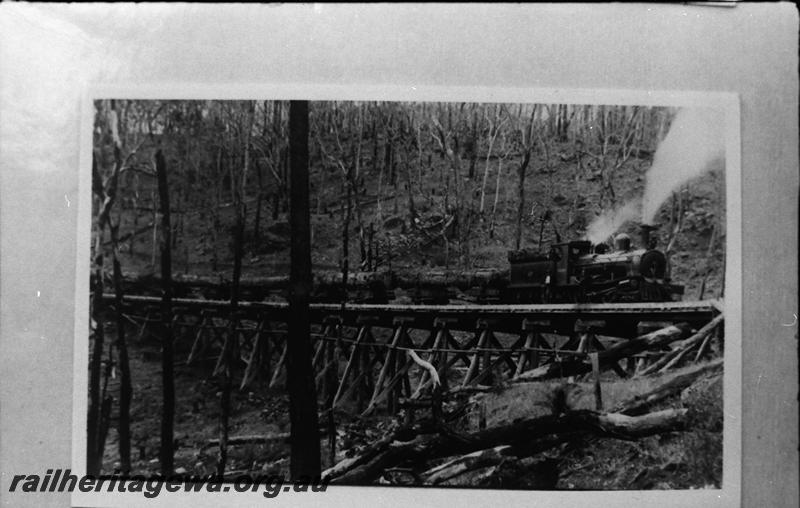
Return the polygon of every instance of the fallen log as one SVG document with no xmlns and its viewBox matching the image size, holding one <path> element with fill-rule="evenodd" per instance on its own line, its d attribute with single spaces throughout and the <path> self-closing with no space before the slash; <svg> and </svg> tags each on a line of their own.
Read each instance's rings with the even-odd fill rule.
<svg viewBox="0 0 800 508">
<path fill-rule="evenodd" d="M 434 458 L 452 456 L 505 445 L 531 449 L 531 443 L 542 438 L 552 438 L 552 435 L 586 432 L 596 435 L 621 439 L 633 439 L 683 429 L 687 409 L 669 409 L 641 416 L 630 416 L 619 414 L 603 414 L 592 411 L 574 411 L 558 416 L 548 416 L 524 419 L 508 424 L 464 435 L 447 433 L 420 435 L 409 441 L 392 441 L 383 450 L 373 454 L 369 460 L 352 461 L 356 466 L 350 468 L 335 466 L 339 474 L 336 478 L 326 472 L 322 477 L 336 484 L 362 485 L 372 483 L 387 469 L 400 464 L 417 464 Z"/>
<path fill-rule="evenodd" d="M 476 465 L 465 469 L 443 479 L 439 479 L 435 481 L 425 480 L 424 472 L 421 478 L 421 483 L 428 485 L 478 487 L 536 490 L 555 490 L 559 475 L 559 460 L 551 458 L 536 458 L 528 457 L 520 458 L 510 453 L 503 453 L 487 457 Z M 474 453 L 474 455 L 492 451 L 492 449 Z M 456 457 L 452 462 L 458 463 L 460 458 Z"/>
<path fill-rule="evenodd" d="M 658 360 L 636 375 L 644 376 L 662 370 L 676 358 L 703 341 L 724 319 L 724 315 L 718 315 L 690 337 L 675 345 L 675 349 L 667 353 Z"/>
<path fill-rule="evenodd" d="M 605 370 L 612 368 L 619 360 L 647 350 L 659 347 L 684 338 L 691 332 L 690 324 L 686 323 L 679 323 L 615 345 L 603 351 L 597 352 L 600 370 Z M 525 372 L 513 378 L 512 382 L 532 382 L 560 377 L 575 376 L 592 371 L 591 365 L 581 360 L 570 359 L 564 361 L 552 362 Z"/>
<path fill-rule="evenodd" d="M 433 484 L 441 483 L 454 477 L 462 474 L 470 470 L 478 469 L 490 465 L 495 465 L 513 455 L 511 446 L 505 445 L 482 450 L 464 455 L 448 461 L 425 472 L 420 476 L 424 483 Z"/>
<path fill-rule="evenodd" d="M 677 352 L 672 359 L 659 369 L 658 373 L 663 373 L 677 366 L 683 359 L 686 356 L 691 352 L 697 347 L 699 347 L 697 342 L 686 346 L 681 349 Z"/>
<path fill-rule="evenodd" d="M 227 439 L 227 445 L 230 446 L 234 445 L 257 444 L 268 444 L 283 441 L 289 443 L 290 433 L 286 432 L 285 433 L 281 433 L 262 435 L 252 435 L 232 436 Z M 219 439 L 208 439 L 202 448 L 202 450 L 219 445 Z M 320 432 L 320 437 L 325 437 L 327 434 L 327 429 L 322 429 Z"/>
<path fill-rule="evenodd" d="M 368 447 L 358 456 L 348 458 L 341 461 L 330 468 L 322 472 L 321 477 L 324 480 L 329 480 L 337 478 L 341 476 L 345 473 L 363 465 L 368 462 L 376 456 L 388 449 L 389 445 L 397 439 L 397 431 L 374 443 Z"/>
<path fill-rule="evenodd" d="M 697 365 L 674 377 L 669 381 L 660 385 L 651 391 L 623 401 L 616 405 L 611 411 L 617 413 L 628 415 L 634 415 L 641 414 L 653 405 L 681 392 L 692 385 L 697 381 L 702 378 L 722 372 L 723 368 L 723 359 L 719 358 L 701 365 Z"/>
<path fill-rule="evenodd" d="M 288 433 L 277 433 L 279 434 L 259 435 L 255 435 L 233 436 L 228 438 L 227 443 L 229 446 L 233 445 L 256 444 L 264 444 L 273 443 L 279 441 L 288 441 L 290 434 Z M 209 439 L 202 448 L 204 449 L 219 445 L 219 439 Z"/>
</svg>

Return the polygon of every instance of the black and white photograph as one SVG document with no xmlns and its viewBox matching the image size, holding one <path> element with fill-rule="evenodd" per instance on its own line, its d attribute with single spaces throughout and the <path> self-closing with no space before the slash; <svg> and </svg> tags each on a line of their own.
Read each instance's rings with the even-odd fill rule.
<svg viewBox="0 0 800 508">
<path fill-rule="evenodd" d="M 88 344 L 87 471 L 97 475 L 212 475 L 231 481 L 239 474 L 318 478 L 329 484 L 551 490 L 720 489 L 723 483 L 726 207 L 725 112 L 724 108 L 552 103 L 253 100 L 135 100 L 95 99 L 92 157 L 91 327 Z"/>
<path fill-rule="evenodd" d="M 0 507 L 46 507 L 395 506 L 616 507 L 786 507 L 798 505 L 798 184 L 798 10 L 791 4 L 732 1 L 686 3 L 224 4 L 0 2 Z"/>
</svg>

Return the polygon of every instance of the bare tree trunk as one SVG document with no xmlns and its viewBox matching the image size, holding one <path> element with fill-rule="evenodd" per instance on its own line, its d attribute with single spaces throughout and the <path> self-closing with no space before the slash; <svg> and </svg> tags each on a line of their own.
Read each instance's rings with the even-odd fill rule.
<svg viewBox="0 0 800 508">
<path fill-rule="evenodd" d="M 524 213 L 525 203 L 525 180 L 527 167 L 529 163 L 531 154 L 531 150 L 529 147 L 525 152 L 521 163 L 518 169 L 519 183 L 518 182 L 519 200 L 516 222 L 515 245 L 516 250 L 521 249 L 522 225 L 522 221 Z"/>
<path fill-rule="evenodd" d="M 256 169 L 258 188 L 256 211 L 253 229 L 253 243 L 256 245 L 259 239 L 261 216 L 263 196 L 264 196 L 262 171 L 260 165 L 256 160 Z"/>
<path fill-rule="evenodd" d="M 290 221 L 291 225 L 291 277 L 287 366 L 289 395 L 290 399 L 291 445 L 290 474 L 293 480 L 319 477 L 321 468 L 320 459 L 319 427 L 317 409 L 317 396 L 311 359 L 312 352 L 309 319 L 309 301 L 312 281 L 309 230 L 308 147 L 309 118 L 307 101 L 291 101 L 289 108 L 289 134 L 291 177 Z"/>
<path fill-rule="evenodd" d="M 370 221 L 368 232 L 368 239 L 367 262 L 367 266 L 366 270 L 371 271 L 375 269 L 374 256 L 374 223 Z"/>
<path fill-rule="evenodd" d="M 481 186 L 479 214 L 483 216 L 485 208 L 485 191 L 488 179 L 489 167 L 489 163 L 494 142 L 495 141 L 500 129 L 500 125 L 498 125 L 499 113 L 496 113 L 494 122 L 490 126 L 490 140 L 487 154 L 482 186 Z"/>
<path fill-rule="evenodd" d="M 218 269 L 218 263 L 219 259 L 218 254 L 218 232 L 220 225 L 221 188 L 222 166 L 222 146 L 220 145 L 217 152 L 216 175 L 217 181 L 214 190 L 214 203 L 212 211 L 213 216 L 212 229 L 212 270 L 216 272 Z"/>
<path fill-rule="evenodd" d="M 102 460 L 100 441 L 101 400 L 100 383 L 102 364 L 102 356 L 104 348 L 104 335 L 102 317 L 102 296 L 103 292 L 102 277 L 102 268 L 97 268 L 93 277 L 92 313 L 95 326 L 89 376 L 89 400 L 87 432 L 87 473 L 97 475 L 100 471 Z"/>
<path fill-rule="evenodd" d="M 122 273 L 118 255 L 119 250 L 118 231 L 121 219 L 114 226 L 109 219 L 108 221 L 112 244 L 113 277 L 115 293 L 117 336 L 117 344 L 121 374 L 120 387 L 120 400 L 118 425 L 119 441 L 120 469 L 125 474 L 129 473 L 131 468 L 130 449 L 130 408 L 132 393 L 131 374 L 125 332 L 125 319 L 123 315 L 123 288 Z M 118 191 L 118 176 L 123 164 L 120 146 L 115 146 L 114 152 L 115 162 L 115 168 L 111 183 L 112 187 L 108 193 L 115 198 Z"/>
<path fill-rule="evenodd" d="M 476 107 L 473 112 L 471 139 L 470 161 L 468 177 L 471 181 L 474 177 L 477 158 L 478 146 L 478 112 Z"/>
<path fill-rule="evenodd" d="M 115 293 L 117 329 L 117 343 L 121 376 L 120 385 L 120 399 L 118 429 L 119 439 L 120 468 L 123 474 L 129 473 L 131 469 L 130 444 L 131 439 L 130 428 L 130 407 L 132 396 L 132 389 L 130 365 L 124 326 L 125 320 L 123 315 L 122 304 L 123 297 L 121 268 L 117 253 L 118 249 L 118 244 L 116 240 L 117 232 L 115 227 L 112 235 L 113 245 L 113 262 Z"/>
<path fill-rule="evenodd" d="M 414 203 L 413 196 L 412 184 L 411 175 L 410 158 L 406 156 L 405 165 L 406 170 L 405 172 L 407 188 L 407 193 L 409 210 L 409 214 L 413 224 L 417 217 L 417 214 Z"/>
<path fill-rule="evenodd" d="M 217 467 L 217 474 L 221 477 L 225 471 L 227 460 L 227 448 L 229 433 L 229 422 L 231 406 L 232 376 L 231 371 L 233 364 L 233 352 L 236 345 L 238 331 L 238 320 L 237 315 L 241 274 L 241 263 L 243 254 L 244 218 L 243 204 L 239 201 L 236 205 L 237 210 L 236 223 L 234 231 L 234 255 L 233 278 L 231 286 L 230 307 L 231 316 L 229 322 L 228 336 L 222 352 L 221 387 L 221 392 L 219 430 L 219 451 Z"/>
<path fill-rule="evenodd" d="M 498 159 L 497 173 L 496 178 L 496 182 L 492 212 L 490 221 L 489 234 L 490 238 L 494 238 L 494 229 L 496 221 L 496 214 L 499 197 L 500 182 L 503 162 L 508 154 L 506 152 L 502 157 Z M 504 138 L 503 146 L 505 147 L 505 140 Z"/>
<path fill-rule="evenodd" d="M 105 386 L 100 390 L 100 380 L 104 342 L 103 322 L 104 318 L 102 298 L 103 294 L 103 266 L 104 262 L 103 241 L 106 224 L 110 224 L 110 213 L 116 198 L 117 184 L 122 164 L 121 153 L 121 143 L 118 133 L 118 117 L 114 109 L 115 103 L 112 99 L 109 124 L 114 146 L 115 165 L 111 176 L 104 186 L 94 156 L 92 162 L 92 190 L 101 202 L 96 221 L 94 292 L 92 300 L 92 317 L 95 323 L 94 340 L 90 368 L 89 402 L 87 432 L 87 471 L 91 474 L 99 474 L 101 469 L 104 446 L 110 419 L 111 399 L 105 397 Z M 112 236 L 115 247 L 117 243 Z M 112 358 L 108 360 L 110 366 Z"/>
<path fill-rule="evenodd" d="M 383 220 L 382 205 L 383 183 L 383 176 L 384 172 L 382 165 L 379 171 L 377 190 L 376 215 L 376 223 L 381 224 Z"/>
<path fill-rule="evenodd" d="M 160 259 L 161 263 L 162 297 L 161 315 L 162 321 L 162 384 L 163 400 L 161 430 L 160 461 L 162 474 L 169 475 L 173 473 L 174 449 L 173 437 L 175 404 L 173 335 L 172 326 L 172 306 L 171 241 L 170 210 L 166 163 L 162 151 L 156 152 L 156 170 L 158 183 L 159 205 L 162 218 Z"/>
<path fill-rule="evenodd" d="M 342 260 L 341 264 L 342 282 L 342 301 L 346 300 L 346 290 L 349 267 L 349 242 L 350 224 L 352 216 L 352 196 L 351 187 L 346 180 L 346 202 L 344 210 L 344 217 L 342 229 Z M 344 178 L 349 179 L 350 168 Z"/>
<path fill-rule="evenodd" d="M 156 255 L 158 243 L 158 222 L 157 217 L 156 194 L 155 190 L 151 195 L 152 207 L 153 215 L 152 221 L 153 227 L 152 242 L 151 261 L 151 265 L 155 270 Z"/>
<path fill-rule="evenodd" d="M 388 170 L 389 184 L 396 187 L 396 177 L 393 144 L 393 115 L 390 115 L 385 132 L 385 136 L 384 167 Z"/>
<path fill-rule="evenodd" d="M 238 320 L 237 315 L 242 262 L 245 224 L 245 190 L 247 186 L 247 179 L 250 163 L 250 134 L 252 127 L 254 108 L 254 103 L 250 101 L 248 105 L 243 144 L 244 153 L 241 180 L 234 194 L 234 205 L 236 216 L 233 243 L 233 255 L 234 259 L 230 299 L 230 308 L 231 316 L 229 322 L 228 336 L 223 347 L 220 372 L 221 380 L 221 398 L 219 428 L 219 453 L 217 467 L 217 473 L 220 477 L 224 475 L 227 461 L 227 449 L 229 430 L 229 421 L 231 404 L 233 353 L 238 341 Z"/>
<path fill-rule="evenodd" d="M 377 120 L 375 117 L 372 122 L 372 127 L 371 132 L 373 144 L 372 163 L 373 173 L 378 172 L 379 165 L 378 158 L 378 145 L 377 124 Z"/>
<path fill-rule="evenodd" d="M 422 137 L 422 122 L 421 120 L 417 127 L 416 141 L 418 153 L 418 183 L 418 191 L 420 196 L 424 196 L 423 185 L 423 160 Z"/>
<path fill-rule="evenodd" d="M 351 197 L 354 201 L 358 229 L 360 256 L 360 264 L 363 265 L 366 259 L 366 243 L 365 232 L 360 204 L 358 199 L 358 182 L 361 165 L 361 142 L 363 134 L 363 112 L 359 106 L 358 115 L 358 128 L 357 135 L 354 142 L 355 142 L 352 173 L 349 171 L 350 175 L 349 182 L 349 189 L 348 207 L 351 201 Z"/>
</svg>

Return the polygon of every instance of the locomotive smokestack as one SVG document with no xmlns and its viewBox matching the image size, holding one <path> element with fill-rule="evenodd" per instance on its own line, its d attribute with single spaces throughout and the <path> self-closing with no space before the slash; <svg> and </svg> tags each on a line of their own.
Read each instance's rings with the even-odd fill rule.
<svg viewBox="0 0 800 508">
<path fill-rule="evenodd" d="M 657 226 L 653 224 L 641 224 L 640 231 L 641 229 L 641 236 L 642 248 L 648 249 L 652 248 L 651 245 L 651 232 L 657 228 Z"/>
</svg>

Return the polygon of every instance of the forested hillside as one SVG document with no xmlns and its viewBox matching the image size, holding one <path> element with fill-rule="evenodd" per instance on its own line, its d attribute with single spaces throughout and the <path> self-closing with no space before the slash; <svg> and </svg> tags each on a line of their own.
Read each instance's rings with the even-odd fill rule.
<svg viewBox="0 0 800 508">
<path fill-rule="evenodd" d="M 382 269 L 411 272 L 507 267 L 506 252 L 520 248 L 545 249 L 554 241 L 583 238 L 588 228 L 642 197 L 653 156 L 675 115 L 674 109 L 633 106 L 576 106 L 570 105 L 366 102 L 311 102 L 310 156 L 312 259 L 316 270 L 341 270 L 346 261 L 349 272 Z M 286 274 L 289 263 L 287 101 L 97 101 L 96 107 L 95 151 L 99 178 L 105 181 L 115 165 L 113 136 L 119 136 L 122 162 L 115 205 L 110 210 L 117 232 L 122 271 L 142 275 L 159 271 L 158 229 L 154 155 L 158 149 L 165 155 L 171 201 L 173 262 L 175 272 L 231 279 L 236 202 L 243 203 L 244 251 L 243 276 Z M 724 172 L 716 168 L 675 187 L 656 215 L 660 248 L 669 250 L 674 282 L 687 286 L 685 299 L 720 295 L 722 287 L 724 232 Z M 620 226 L 637 241 L 640 218 L 638 214 Z M 110 246 L 110 231 L 106 231 L 105 245 Z"/>
</svg>

